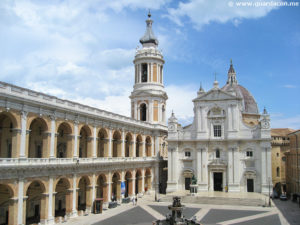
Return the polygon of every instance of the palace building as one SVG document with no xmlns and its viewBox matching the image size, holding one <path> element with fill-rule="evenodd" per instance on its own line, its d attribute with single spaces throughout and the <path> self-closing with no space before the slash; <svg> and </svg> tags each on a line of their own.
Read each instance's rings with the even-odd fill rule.
<svg viewBox="0 0 300 225">
<path fill-rule="evenodd" d="M 270 120 L 266 110 L 260 115 L 255 100 L 248 90 L 242 86 L 238 84 L 235 70 L 231 62 L 228 74 L 228 79 L 226 85 L 219 89 L 219 82 L 215 81 L 212 89 L 206 93 L 201 86 L 194 101 L 194 118 L 193 123 L 187 126 L 183 127 L 179 124 L 174 114 L 169 118 L 168 125 L 168 173 L 167 192 L 172 192 L 178 190 L 189 190 L 192 176 L 197 179 L 197 187 L 198 191 L 218 191 L 241 192 L 258 192 L 267 194 L 272 181 Z"/>
<path fill-rule="evenodd" d="M 148 14 L 146 34 L 139 40 L 143 47 L 137 50 L 134 61 L 135 71 L 135 80 L 134 89 L 130 97 L 131 101 L 131 118 L 59 98 L 2 82 L 0 84 L 0 224 L 29 224 L 33 223 L 50 224 L 86 213 L 93 213 L 93 204 L 95 199 L 102 199 L 104 203 L 102 207 L 107 208 L 112 200 L 116 200 L 120 205 L 125 198 L 150 192 L 158 192 L 158 188 L 161 184 L 162 159 L 165 155 L 167 130 L 165 114 L 167 95 L 164 89 L 163 80 L 163 68 L 164 62 L 162 54 L 158 49 L 158 42 L 153 33 L 151 15 Z"/>
</svg>

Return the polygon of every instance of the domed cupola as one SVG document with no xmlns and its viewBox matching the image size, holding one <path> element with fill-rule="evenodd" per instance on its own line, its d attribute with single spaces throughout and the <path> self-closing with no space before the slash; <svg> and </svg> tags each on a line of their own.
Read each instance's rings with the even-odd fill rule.
<svg viewBox="0 0 300 225">
<path fill-rule="evenodd" d="M 235 70 L 233 66 L 232 60 L 231 59 L 230 66 L 230 67 L 228 71 L 228 79 L 226 84 L 223 88 L 222 86 L 222 90 L 227 92 L 231 94 L 235 93 L 234 95 L 241 98 L 242 99 L 243 107 L 243 113 L 250 114 L 259 114 L 257 104 L 254 98 L 248 90 L 242 86 L 238 84 Z"/>
<path fill-rule="evenodd" d="M 143 46 L 149 44 L 153 44 L 157 46 L 159 42 L 158 41 L 153 32 L 152 27 L 153 20 L 151 20 L 151 14 L 149 11 L 148 15 L 148 19 L 146 21 L 147 26 L 146 31 L 144 35 L 140 40 L 140 42 Z"/>
</svg>

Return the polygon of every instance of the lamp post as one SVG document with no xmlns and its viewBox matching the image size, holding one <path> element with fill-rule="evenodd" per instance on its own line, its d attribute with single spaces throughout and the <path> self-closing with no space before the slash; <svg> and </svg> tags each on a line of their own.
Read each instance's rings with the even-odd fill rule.
<svg viewBox="0 0 300 225">
<path fill-rule="evenodd" d="M 272 193 L 270 193 L 271 183 L 271 177 L 268 177 L 269 193 L 269 207 L 271 207 L 271 198 L 270 194 Z"/>
</svg>

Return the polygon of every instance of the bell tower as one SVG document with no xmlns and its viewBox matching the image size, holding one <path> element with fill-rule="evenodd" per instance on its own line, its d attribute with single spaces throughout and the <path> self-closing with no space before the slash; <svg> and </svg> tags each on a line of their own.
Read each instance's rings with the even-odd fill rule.
<svg viewBox="0 0 300 225">
<path fill-rule="evenodd" d="M 158 45 L 158 41 L 154 34 L 152 30 L 152 26 L 153 20 L 151 20 L 151 15 L 149 11 L 148 18 L 146 21 L 146 31 L 144 35 L 140 40 L 142 48 L 136 50 L 135 58 L 133 62 L 135 66 L 135 83 L 130 97 L 131 101 L 131 117 L 138 120 L 145 121 L 156 124 L 166 124 L 166 101 L 168 97 L 165 91 L 163 83 L 163 69 L 164 61 L 162 53 L 157 49 Z"/>
</svg>

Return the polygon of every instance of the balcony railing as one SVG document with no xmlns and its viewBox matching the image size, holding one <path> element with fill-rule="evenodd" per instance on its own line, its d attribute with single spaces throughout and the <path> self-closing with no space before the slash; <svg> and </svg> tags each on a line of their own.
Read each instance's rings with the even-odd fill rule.
<svg viewBox="0 0 300 225">
<path fill-rule="evenodd" d="M 86 164 L 102 164 L 121 163 L 144 162 L 148 162 L 157 160 L 157 158 L 155 157 L 113 157 L 109 158 L 0 158 L 0 169 L 1 167 L 12 166 L 21 166 L 42 165 L 65 165 Z"/>
</svg>

